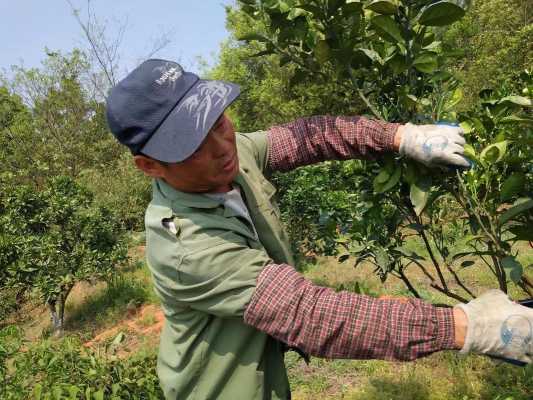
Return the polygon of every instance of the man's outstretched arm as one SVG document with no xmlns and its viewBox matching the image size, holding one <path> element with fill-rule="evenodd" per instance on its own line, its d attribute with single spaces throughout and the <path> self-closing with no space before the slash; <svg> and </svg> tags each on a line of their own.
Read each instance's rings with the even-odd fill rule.
<svg viewBox="0 0 533 400">
<path fill-rule="evenodd" d="M 259 275 L 255 292 L 245 311 L 244 318 L 245 322 L 292 346 L 296 347 L 313 356 L 329 358 L 378 359 L 410 361 L 425 356 L 437 351 L 462 348 L 461 337 L 456 338 L 456 325 L 453 309 L 436 307 L 416 299 L 402 300 L 383 300 L 347 292 L 337 293 L 330 289 L 314 285 L 288 265 L 268 265 Z M 457 331 L 460 337 L 461 331 Z"/>
<path fill-rule="evenodd" d="M 380 359 L 408 361 L 423 357 L 440 350 L 455 349 L 464 353 L 473 352 L 526 363 L 533 363 L 533 310 L 513 302 L 500 290 L 490 290 L 466 304 L 456 305 L 453 309 L 437 307 L 416 299 L 379 299 L 347 292 L 336 293 L 330 289 L 314 285 L 288 265 L 276 265 L 270 264 L 263 269 L 258 277 L 254 293 L 244 312 L 244 321 L 293 347 L 297 347 L 309 354 L 329 358 Z"/>
<path fill-rule="evenodd" d="M 358 158 L 373 159 L 383 154 L 396 152 L 430 166 L 450 166 L 469 167 L 470 163 L 464 157 L 464 147 L 465 142 L 461 128 L 447 125 L 418 125 L 408 124 L 404 125 L 359 117 L 314 116 L 300 119 L 287 124 L 272 127 L 267 133 L 269 151 L 268 160 L 268 168 L 272 171 L 288 171 L 301 166 L 328 160 L 342 160 Z"/>
<path fill-rule="evenodd" d="M 271 127 L 267 133 L 269 145 L 269 168 L 273 171 L 288 171 L 301 166 L 316 163 L 327 160 L 344 160 L 358 158 L 374 158 L 378 155 L 395 152 L 395 137 L 400 124 L 368 119 L 363 117 L 312 116 L 314 117 L 301 118 L 286 124 Z"/>
</svg>

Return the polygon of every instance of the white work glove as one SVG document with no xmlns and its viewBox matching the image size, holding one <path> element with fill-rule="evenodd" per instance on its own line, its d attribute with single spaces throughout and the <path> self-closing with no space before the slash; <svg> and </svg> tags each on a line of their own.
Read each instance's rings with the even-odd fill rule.
<svg viewBox="0 0 533 400">
<path fill-rule="evenodd" d="M 479 297 L 466 304 L 460 304 L 456 306 L 462 309 L 466 314 L 468 321 L 465 343 L 461 353 L 474 352 L 528 363 L 532 363 L 533 351 L 533 310 L 510 301 L 506 294 L 499 290 L 490 290 Z"/>
<path fill-rule="evenodd" d="M 462 128 L 448 125 L 415 125 L 408 123 L 400 128 L 402 133 L 399 150 L 401 154 L 420 162 L 428 166 L 447 166 L 470 167 L 470 163 L 464 156 L 464 149 L 465 141 Z"/>
</svg>

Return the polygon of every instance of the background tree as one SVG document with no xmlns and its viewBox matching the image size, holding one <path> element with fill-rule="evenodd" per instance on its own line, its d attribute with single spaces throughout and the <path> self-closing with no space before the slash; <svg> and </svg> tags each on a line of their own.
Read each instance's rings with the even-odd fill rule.
<svg viewBox="0 0 533 400">
<path fill-rule="evenodd" d="M 477 95 L 481 90 L 489 88 L 494 89 L 500 87 L 503 82 L 508 82 L 513 79 L 517 72 L 527 69 L 531 70 L 533 66 L 533 6 L 529 0 L 473 0 L 472 5 L 465 17 L 444 32 L 443 37 L 444 46 L 451 51 L 461 54 L 452 65 L 454 70 L 463 83 L 465 98 L 462 104 L 464 108 L 471 106 L 476 102 Z"/>
<path fill-rule="evenodd" d="M 0 201 L 0 277 L 8 287 L 35 292 L 48 307 L 50 311 L 54 331 L 59 332 L 63 329 L 65 304 L 70 292 L 76 283 L 82 281 L 93 282 L 98 279 L 110 278 L 118 265 L 126 260 L 126 248 L 124 240 L 124 232 L 111 212 L 104 208 L 94 206 L 92 194 L 67 177 L 59 177 L 46 182 L 41 191 L 35 191 L 32 185 L 3 186 Z"/>
</svg>

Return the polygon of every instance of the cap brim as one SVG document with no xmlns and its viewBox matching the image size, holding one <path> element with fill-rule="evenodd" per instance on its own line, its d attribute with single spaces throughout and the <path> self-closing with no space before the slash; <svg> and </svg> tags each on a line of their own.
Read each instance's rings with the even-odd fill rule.
<svg viewBox="0 0 533 400">
<path fill-rule="evenodd" d="M 208 80 L 198 80 L 178 103 L 140 151 L 145 155 L 164 162 L 179 162 L 183 161 L 193 154 L 199 147 L 216 121 L 230 104 L 240 95 L 240 86 L 228 82 Z"/>
</svg>

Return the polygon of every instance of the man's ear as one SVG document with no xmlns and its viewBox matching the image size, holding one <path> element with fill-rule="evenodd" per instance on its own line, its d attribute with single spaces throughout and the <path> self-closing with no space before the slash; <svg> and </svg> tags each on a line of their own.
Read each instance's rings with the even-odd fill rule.
<svg viewBox="0 0 533 400">
<path fill-rule="evenodd" d="M 147 176 L 155 178 L 159 178 L 163 177 L 164 173 L 165 166 L 156 160 L 146 156 L 142 155 L 134 155 L 134 162 L 137 168 L 144 172 Z"/>
</svg>

